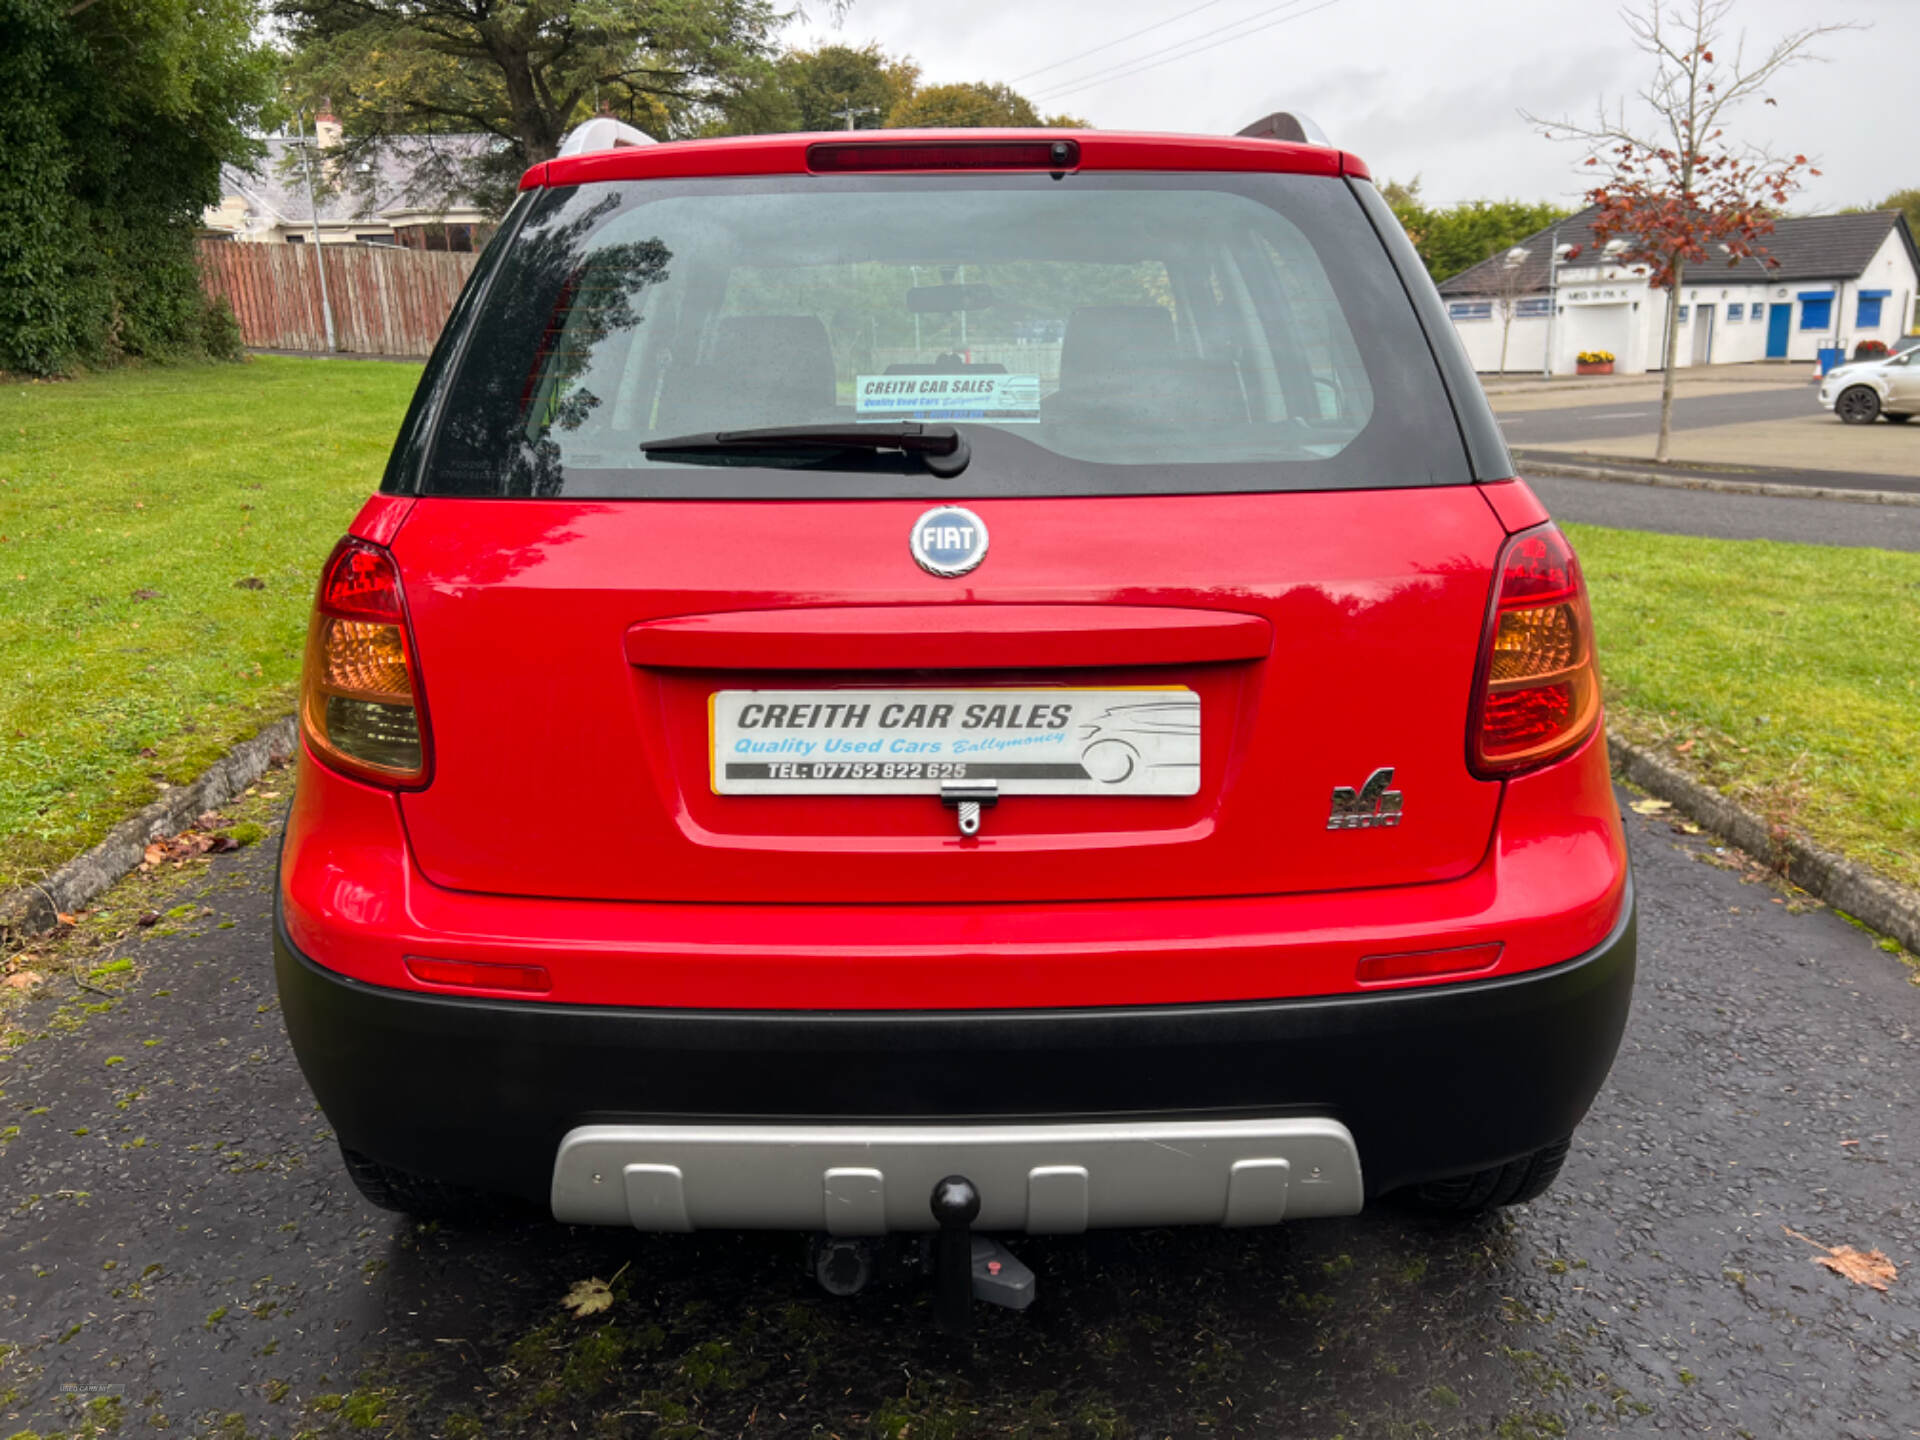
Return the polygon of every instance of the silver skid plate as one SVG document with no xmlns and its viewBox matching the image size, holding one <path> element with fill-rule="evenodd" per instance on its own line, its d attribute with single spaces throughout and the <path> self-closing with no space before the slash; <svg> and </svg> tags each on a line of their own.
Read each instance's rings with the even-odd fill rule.
<svg viewBox="0 0 1920 1440">
<path fill-rule="evenodd" d="M 857 1235 L 933 1229 L 928 1197 L 937 1179 L 956 1173 L 970 1178 L 983 1196 L 978 1230 L 1073 1234 L 1087 1229 L 1172 1224 L 1259 1225 L 1294 1218 L 1358 1213 L 1365 1197 L 1359 1159 L 1350 1131 L 1330 1118 L 1130 1123 L 909 1125 L 654 1124 L 582 1126 L 565 1136 L 557 1156 L 551 1192 L 554 1217 L 563 1222 L 632 1226 L 651 1231 L 775 1228 Z"/>
</svg>

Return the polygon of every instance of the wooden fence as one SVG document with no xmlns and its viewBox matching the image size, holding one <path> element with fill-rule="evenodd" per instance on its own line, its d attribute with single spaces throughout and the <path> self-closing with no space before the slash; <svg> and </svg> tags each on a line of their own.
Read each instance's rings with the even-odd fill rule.
<svg viewBox="0 0 1920 1440">
<path fill-rule="evenodd" d="M 202 240 L 199 248 L 200 268 L 208 295 L 226 300 L 235 312 L 246 347 L 325 353 L 327 347 L 316 255 L 323 263 L 338 352 L 358 354 L 425 357 L 432 347 L 478 256 L 347 244 L 314 245 Z"/>
</svg>

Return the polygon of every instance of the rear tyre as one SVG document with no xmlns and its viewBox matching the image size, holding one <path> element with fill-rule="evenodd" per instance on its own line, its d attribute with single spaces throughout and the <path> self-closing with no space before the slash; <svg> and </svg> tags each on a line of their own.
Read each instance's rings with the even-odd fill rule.
<svg viewBox="0 0 1920 1440">
<path fill-rule="evenodd" d="M 1421 1184 L 1406 1194 L 1411 1206 L 1431 1215 L 1458 1218 L 1470 1218 L 1500 1207 L 1524 1203 L 1540 1196 L 1550 1188 L 1559 1174 L 1570 1147 L 1570 1140 L 1562 1140 L 1514 1161 L 1458 1177 Z"/>
<path fill-rule="evenodd" d="M 422 1220 L 460 1222 L 474 1222 L 501 1218 L 512 1212 L 515 1205 L 504 1197 L 428 1179 L 388 1166 L 341 1144 L 340 1151 L 349 1176 L 363 1197 L 374 1206 Z"/>
<path fill-rule="evenodd" d="M 1856 385 L 1843 390 L 1835 401 L 1835 412 L 1845 424 L 1871 424 L 1881 413 L 1881 401 L 1877 392 L 1865 385 Z"/>
</svg>

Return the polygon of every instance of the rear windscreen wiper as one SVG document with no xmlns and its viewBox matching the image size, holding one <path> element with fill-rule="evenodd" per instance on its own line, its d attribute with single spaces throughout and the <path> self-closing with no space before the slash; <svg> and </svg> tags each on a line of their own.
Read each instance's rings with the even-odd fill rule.
<svg viewBox="0 0 1920 1440">
<path fill-rule="evenodd" d="M 836 451 L 895 451 L 918 457 L 931 474 L 945 478 L 959 475 L 970 461 L 970 450 L 963 436 L 951 425 L 928 425 L 905 421 L 854 425 L 798 425 L 688 434 L 643 442 L 640 450 L 651 459 L 682 458 L 697 464 L 706 461 L 730 463 L 755 459 L 805 459 Z"/>
</svg>

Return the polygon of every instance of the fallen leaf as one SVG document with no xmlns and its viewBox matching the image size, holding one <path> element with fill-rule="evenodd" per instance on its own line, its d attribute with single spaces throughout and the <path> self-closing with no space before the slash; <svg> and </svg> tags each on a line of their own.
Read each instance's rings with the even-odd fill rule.
<svg viewBox="0 0 1920 1440">
<path fill-rule="evenodd" d="M 1694 739 L 1689 739 L 1673 747 L 1676 754 L 1686 754 L 1692 751 L 1696 743 Z"/>
<path fill-rule="evenodd" d="M 69 926 L 73 926 L 77 924 L 76 916 L 63 912 L 59 912 L 56 916 L 57 921 L 60 925 Z"/>
<path fill-rule="evenodd" d="M 581 1281 L 575 1282 L 561 1303 L 578 1317 L 583 1318 L 607 1310 L 611 1306 L 613 1298 L 609 1284 L 596 1277 Z"/>
<path fill-rule="evenodd" d="M 1897 1269 L 1885 1254 L 1879 1250 L 1861 1251 L 1850 1245 L 1826 1246 L 1808 1236 L 1785 1226 L 1781 1228 L 1787 1233 L 1826 1253 L 1811 1258 L 1812 1262 L 1829 1269 L 1856 1284 L 1867 1286 L 1884 1293 L 1889 1289 L 1889 1282 L 1897 1278 Z"/>
<path fill-rule="evenodd" d="M 1703 833 L 1701 826 L 1689 821 L 1677 821 L 1677 828 L 1683 833 L 1690 835 L 1697 835 Z"/>
<path fill-rule="evenodd" d="M 7 988 L 15 990 L 28 990 L 41 983 L 44 978 L 38 971 L 22 970 L 6 976 L 3 982 Z"/>
<path fill-rule="evenodd" d="M 256 576 L 249 576 L 235 582 L 235 588 L 255 591 L 264 590 L 267 582 Z"/>
<path fill-rule="evenodd" d="M 161 917 L 158 911 L 148 911 L 138 917 L 136 924 L 143 928 L 148 928 L 157 924 Z"/>
<path fill-rule="evenodd" d="M 1635 813 L 1643 815 L 1655 815 L 1671 809 L 1671 802 L 1655 798 L 1649 798 L 1632 802 L 1630 807 Z"/>
</svg>

